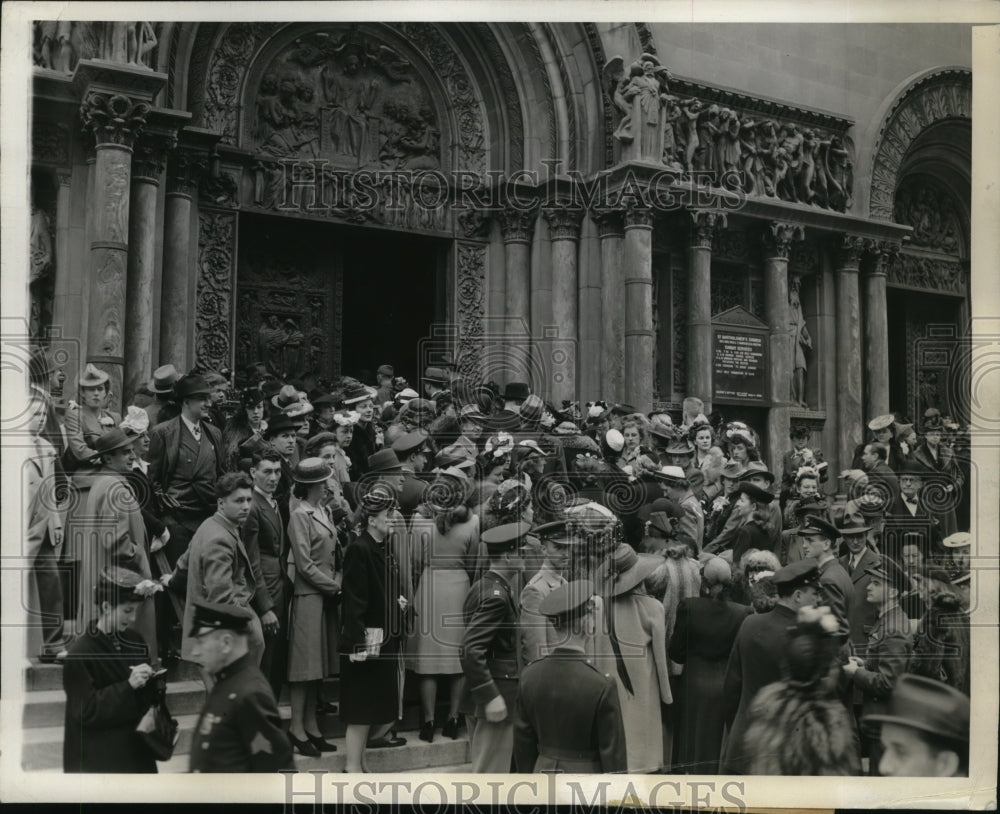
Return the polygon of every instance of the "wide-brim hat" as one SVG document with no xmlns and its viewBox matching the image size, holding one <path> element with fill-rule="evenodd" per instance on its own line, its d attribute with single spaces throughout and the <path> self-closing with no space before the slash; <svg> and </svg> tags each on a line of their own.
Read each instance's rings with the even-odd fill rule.
<svg viewBox="0 0 1000 814">
<path fill-rule="evenodd" d="M 167 394 L 173 392 L 175 384 L 180 377 L 180 375 L 173 364 L 168 364 L 154 369 L 151 379 L 147 382 L 147 387 L 153 394 Z"/>
<path fill-rule="evenodd" d="M 876 432 L 885 429 L 891 428 L 894 424 L 896 420 L 894 414 L 884 414 L 874 418 L 869 421 L 868 426 L 869 429 Z"/>
<path fill-rule="evenodd" d="M 668 426 L 660 423 L 651 423 L 648 428 L 648 433 L 655 438 L 666 443 L 671 444 L 676 441 L 676 431 L 672 426 Z"/>
<path fill-rule="evenodd" d="M 669 536 L 674 532 L 668 516 L 665 512 L 656 511 L 649 514 L 647 521 L 651 527 L 656 529 L 665 535 Z"/>
<path fill-rule="evenodd" d="M 943 546 L 949 548 L 957 548 L 971 545 L 971 534 L 968 532 L 956 532 L 944 538 L 942 542 Z"/>
<path fill-rule="evenodd" d="M 746 464 L 745 471 L 742 477 L 760 476 L 765 478 L 770 483 L 774 483 L 775 479 L 775 475 L 767 467 L 763 462 L 757 461 L 751 461 Z"/>
<path fill-rule="evenodd" d="M 141 574 L 125 567 L 113 565 L 109 565 L 102 568 L 97 578 L 97 582 L 100 592 L 107 596 L 116 596 L 120 604 L 126 601 L 139 602 L 147 597 L 135 592 L 137 587 L 146 580 Z"/>
<path fill-rule="evenodd" d="M 424 382 L 445 385 L 450 383 L 450 374 L 441 367 L 429 366 L 425 370 L 422 378 Z"/>
<path fill-rule="evenodd" d="M 120 428 L 113 428 L 96 439 L 93 443 L 93 447 L 96 452 L 100 454 L 108 453 L 124 447 L 129 447 L 133 445 L 137 439 L 137 436 Z"/>
<path fill-rule="evenodd" d="M 395 374 L 393 366 L 388 364 L 384 364 L 379 366 L 376 372 L 376 376 L 385 376 L 394 377 Z"/>
<path fill-rule="evenodd" d="M 734 489 L 734 493 L 741 493 L 745 494 L 753 501 L 757 503 L 770 504 L 774 499 L 774 495 L 762 488 L 747 481 L 739 481 Z"/>
<path fill-rule="evenodd" d="M 304 422 L 293 417 L 285 413 L 281 413 L 276 416 L 268 420 L 267 426 L 263 434 L 264 438 L 270 438 L 282 432 L 289 431 L 297 432 L 302 426 Z"/>
<path fill-rule="evenodd" d="M 554 434 L 562 436 L 567 435 L 580 435 L 580 428 L 574 422 L 566 420 L 557 424 L 553 430 Z"/>
<path fill-rule="evenodd" d="M 841 536 L 848 536 L 868 533 L 873 528 L 869 526 L 852 524 L 853 525 L 845 526 L 838 529 Z"/>
<path fill-rule="evenodd" d="M 402 467 L 395 452 L 391 449 L 383 449 L 376 452 L 368 458 L 367 462 L 368 466 L 368 475 L 383 474 L 401 472 Z"/>
<path fill-rule="evenodd" d="M 671 483 L 681 485 L 688 484 L 688 476 L 681 467 L 672 465 L 661 466 L 660 470 L 654 470 L 649 473 L 656 479 L 669 484 Z"/>
<path fill-rule="evenodd" d="M 148 431 L 150 423 L 149 414 L 142 408 L 130 404 L 127 408 L 127 413 L 120 423 L 119 428 L 134 436 L 138 436 L 142 435 Z"/>
<path fill-rule="evenodd" d="M 611 413 L 616 415 L 625 416 L 634 414 L 638 412 L 636 408 L 632 405 L 627 403 L 616 403 L 611 408 Z"/>
<path fill-rule="evenodd" d="M 543 400 L 538 396 L 530 393 L 521 404 L 518 412 L 523 421 L 538 421 L 543 417 L 545 406 Z"/>
<path fill-rule="evenodd" d="M 340 404 L 348 405 L 362 402 L 368 400 L 373 399 L 376 391 L 363 385 L 353 385 L 344 390 L 340 399 Z"/>
<path fill-rule="evenodd" d="M 395 400 L 403 404 L 407 403 L 412 400 L 419 398 L 419 394 L 411 388 L 407 387 L 398 392 L 395 396 Z"/>
<path fill-rule="evenodd" d="M 211 396 L 212 389 L 206 380 L 201 375 L 195 374 L 189 374 L 177 380 L 174 387 L 174 391 L 177 399 L 181 400 L 197 396 L 207 397 Z"/>
<path fill-rule="evenodd" d="M 84 372 L 77 382 L 79 388 L 92 388 L 101 386 L 107 384 L 110 378 L 109 374 L 101 370 L 91 363 L 87 363 Z"/>
<path fill-rule="evenodd" d="M 689 456 L 693 455 L 695 451 L 694 447 L 685 441 L 675 441 L 665 449 L 666 454 L 670 455 Z"/>
<path fill-rule="evenodd" d="M 317 393 L 315 397 L 310 397 L 309 401 L 315 409 L 324 406 L 336 406 L 336 399 L 331 393 Z"/>
<path fill-rule="evenodd" d="M 301 460 L 294 469 L 292 477 L 295 482 L 308 484 L 325 482 L 332 475 L 333 470 L 329 463 L 322 458 L 314 457 L 309 457 Z"/>
<path fill-rule="evenodd" d="M 964 742 L 969 741 L 970 717 L 970 699 L 958 690 L 940 681 L 911 674 L 903 674 L 899 678 L 888 700 L 888 707 L 885 712 L 863 716 L 862 725 L 867 729 L 877 724 L 891 723 L 922 731 L 951 741 Z"/>
<path fill-rule="evenodd" d="M 913 477 L 926 478 L 930 473 L 929 469 L 917 461 L 910 459 L 906 459 L 899 468 L 897 475 L 901 477 L 905 475 Z"/>
<path fill-rule="evenodd" d="M 332 444 L 339 444 L 338 440 L 335 434 L 331 432 L 320 432 L 308 439 L 305 445 L 305 449 L 306 453 L 317 452 L 325 446 Z"/>
<path fill-rule="evenodd" d="M 530 389 L 528 384 L 524 382 L 509 382 L 505 387 L 502 396 L 504 400 L 524 401 L 530 394 Z"/>
<path fill-rule="evenodd" d="M 747 472 L 745 464 L 735 461 L 730 461 L 721 469 L 721 477 L 736 480 L 740 479 Z"/>
<path fill-rule="evenodd" d="M 622 543 L 615 551 L 608 564 L 610 573 L 615 575 L 611 588 L 611 596 L 618 596 L 626 593 L 642 583 L 662 562 L 662 558 L 654 555 L 644 554 L 639 554 L 630 546 L 626 543 Z"/>
</svg>

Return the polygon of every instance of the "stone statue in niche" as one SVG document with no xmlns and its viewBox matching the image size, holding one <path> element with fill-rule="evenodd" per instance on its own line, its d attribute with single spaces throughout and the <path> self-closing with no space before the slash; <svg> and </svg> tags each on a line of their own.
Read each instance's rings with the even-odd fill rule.
<svg viewBox="0 0 1000 814">
<path fill-rule="evenodd" d="M 100 27 L 99 42 L 99 58 L 107 61 L 149 67 L 150 54 L 157 44 L 157 39 L 152 24 L 148 22 L 124 21 L 107 21 L 95 24 Z"/>
<path fill-rule="evenodd" d="M 50 231 L 50 222 L 47 213 L 39 207 L 33 207 L 30 224 L 29 250 L 30 254 L 30 274 L 29 281 L 33 283 L 47 274 L 51 268 L 53 257 L 53 249 Z"/>
<path fill-rule="evenodd" d="M 718 130 L 716 137 L 716 165 L 719 173 L 731 173 L 726 179 L 726 185 L 732 186 L 736 184 L 735 172 L 739 169 L 740 157 L 740 121 L 736 112 L 728 108 L 724 108 L 720 111 Z"/>
<path fill-rule="evenodd" d="M 44 20 L 34 22 L 34 40 L 33 59 L 35 65 L 61 72 L 72 72 L 80 59 L 101 58 L 101 34 L 105 24 L 85 21 Z"/>
<path fill-rule="evenodd" d="M 848 151 L 845 146 L 841 137 L 835 135 L 828 141 L 822 142 L 820 146 L 823 159 L 822 168 L 825 174 L 826 206 L 837 211 L 845 211 L 853 202 L 853 165 Z"/>
<path fill-rule="evenodd" d="M 343 169 L 436 169 L 442 165 L 441 133 L 432 101 L 410 62 L 386 46 L 373 43 L 362 38 L 355 27 L 345 31 L 321 31 L 297 39 L 267 65 L 252 103 L 258 115 L 249 136 L 261 153 L 275 157 L 322 158 L 329 162 L 328 173 Z M 282 189 L 269 178 L 257 184 L 264 204 L 273 206 L 279 203 L 269 191 Z M 260 171 L 267 176 L 277 171 L 264 160 Z"/>
<path fill-rule="evenodd" d="M 604 67 L 603 76 L 611 97 L 623 116 L 613 135 L 623 145 L 622 156 L 624 160 L 641 160 L 661 163 L 663 155 L 663 133 L 665 124 L 669 73 L 653 54 L 644 53 L 629 66 L 627 74 L 624 69 L 624 59 L 619 56 L 612 57 Z"/>
<path fill-rule="evenodd" d="M 807 328 L 801 305 L 800 291 L 801 285 L 801 278 L 794 274 L 789 281 L 790 324 L 794 343 L 794 356 L 792 382 L 792 401 L 802 407 L 807 407 L 806 396 L 806 380 L 807 370 L 806 351 L 812 349 L 812 340 Z"/>
<path fill-rule="evenodd" d="M 680 160 L 681 156 L 677 130 L 679 122 L 684 113 L 676 97 L 668 95 L 665 110 L 663 141 L 663 150 L 662 163 L 670 169 L 683 170 L 683 166 Z"/>
</svg>

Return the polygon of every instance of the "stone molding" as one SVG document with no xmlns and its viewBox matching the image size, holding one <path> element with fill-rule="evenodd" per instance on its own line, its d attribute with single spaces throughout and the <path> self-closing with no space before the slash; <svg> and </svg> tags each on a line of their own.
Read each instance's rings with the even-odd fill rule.
<svg viewBox="0 0 1000 814">
<path fill-rule="evenodd" d="M 788 260 L 793 242 L 804 240 L 804 229 L 801 225 L 778 221 L 771 221 L 761 237 L 766 257 L 770 259 L 777 259 Z"/>
</svg>

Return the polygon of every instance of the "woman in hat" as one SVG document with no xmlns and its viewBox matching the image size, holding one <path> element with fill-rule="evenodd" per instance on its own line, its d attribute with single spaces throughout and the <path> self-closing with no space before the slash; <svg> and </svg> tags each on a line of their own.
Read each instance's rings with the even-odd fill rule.
<svg viewBox="0 0 1000 814">
<path fill-rule="evenodd" d="M 150 553 L 154 553 L 163 547 L 169 539 L 169 533 L 162 519 L 164 508 L 153 483 L 149 476 L 149 463 L 148 458 L 150 443 L 148 432 L 149 418 L 146 410 L 130 405 L 119 427 L 135 438 L 133 449 L 135 458 L 130 471 L 126 473 L 126 480 L 141 511 L 150 545 Z"/>
<path fill-rule="evenodd" d="M 345 550 L 343 593 L 341 649 L 340 718 L 346 725 L 346 772 L 366 772 L 365 747 L 369 744 L 392 746 L 406 744 L 403 738 L 386 739 L 400 714 L 403 667 L 401 648 L 406 635 L 407 604 L 403 596 L 399 565 L 388 544 L 390 516 L 397 504 L 391 486 L 376 481 L 361 497 L 357 520 L 358 536 Z"/>
<path fill-rule="evenodd" d="M 952 447 L 943 442 L 944 423 L 939 414 L 925 419 L 921 429 L 923 437 L 912 453 L 913 460 L 931 472 L 941 473 L 943 483 L 940 488 L 944 493 L 935 511 L 942 537 L 947 537 L 958 531 L 957 524 L 956 509 L 964 482 L 964 478 L 956 461 Z M 935 493 L 939 493 L 935 478 Z"/>
<path fill-rule="evenodd" d="M 479 498 L 479 507 L 475 512 L 481 517 L 485 516 L 484 505 L 493 495 L 501 482 L 505 479 L 505 475 L 510 465 L 515 442 L 513 436 L 506 432 L 500 432 L 486 439 L 482 453 L 477 459 L 477 468 L 472 493 Z"/>
<path fill-rule="evenodd" d="M 469 590 L 479 544 L 479 518 L 465 506 L 468 477 L 460 470 L 450 468 L 441 473 L 429 486 L 411 524 L 412 573 L 416 578 L 414 605 L 417 623 L 407 643 L 407 666 L 419 676 L 422 718 L 419 738 L 431 742 L 436 727 L 435 710 L 438 679 L 444 676 L 449 686 L 449 712 L 441 733 L 453 739 L 457 737 L 459 704 L 463 687 L 463 670 L 459 656 L 465 628 L 454 621 L 462 617 L 464 600 Z"/>
<path fill-rule="evenodd" d="M 761 459 L 759 452 L 747 429 L 727 429 L 726 436 L 726 448 L 729 460 L 745 465 L 753 461 L 757 461 Z"/>
<path fill-rule="evenodd" d="M 599 636 L 597 641 L 599 669 L 616 677 L 625 732 L 629 774 L 659 772 L 670 762 L 669 754 L 665 756 L 664 747 L 672 741 L 672 736 L 664 731 L 660 704 L 672 704 L 672 698 L 667 663 L 663 605 L 646 593 L 642 585 L 662 561 L 657 555 L 638 555 L 631 546 L 623 542 L 614 551 L 598 584 L 606 599 L 607 636 Z"/>
<path fill-rule="evenodd" d="M 267 428 L 267 423 L 264 417 L 264 397 L 258 387 L 249 387 L 240 393 L 240 408 L 225 424 L 222 435 L 224 461 L 228 471 L 235 471 L 241 468 L 238 463 L 244 455 L 240 450 L 242 445 L 253 446 L 252 441 L 256 440 L 263 444 L 263 436 Z"/>
<path fill-rule="evenodd" d="M 745 553 L 750 549 L 771 550 L 773 546 L 765 527 L 767 516 L 764 509 L 775 499 L 773 495 L 760 487 L 746 481 L 740 481 L 734 491 L 738 495 L 732 512 L 738 516 L 738 524 L 733 541 L 733 563 L 739 563 Z"/>
<path fill-rule="evenodd" d="M 675 721 L 676 731 L 673 771 L 677 773 L 698 774 L 717 774 L 725 723 L 723 696 L 723 687 L 727 664 L 736 636 L 749 611 L 748 607 L 731 601 L 732 570 L 728 562 L 719 557 L 712 557 L 704 562 L 700 596 L 682 600 L 677 610 L 677 619 L 669 645 L 669 658 L 684 666 L 682 674 L 675 679 L 678 716 Z"/>
<path fill-rule="evenodd" d="M 104 570 L 91 590 L 91 598 L 98 612 L 86 629 L 71 645 L 63 666 L 63 685 L 66 695 L 63 759 L 64 773 L 157 773 L 156 759 L 136 729 L 147 710 L 165 691 L 162 673 L 154 668 L 148 642 L 135 630 L 135 622 L 143 607 L 149 604 L 149 589 L 153 584 L 141 574 L 120 567 L 111 567 Z"/>
<path fill-rule="evenodd" d="M 67 409 L 64 418 L 68 451 L 65 462 L 67 471 L 73 471 L 80 468 L 94 469 L 97 453 L 93 442 L 116 427 L 121 422 L 121 416 L 106 409 L 109 394 L 109 375 L 92 364 L 87 364 L 84 373 L 78 381 L 79 404 L 71 403 Z"/>
<path fill-rule="evenodd" d="M 335 521 L 339 522 L 339 517 L 351 513 L 353 509 L 346 498 L 344 488 L 350 481 L 349 470 L 350 464 L 337 433 L 333 432 L 322 432 L 308 439 L 304 450 L 306 457 L 316 457 L 325 461 L 332 468 L 332 474 L 326 483 L 326 493 L 322 501 L 324 507 Z M 349 434 L 351 428 L 349 424 L 347 428 Z"/>
<path fill-rule="evenodd" d="M 903 455 L 896 437 L 895 422 L 896 416 L 892 414 L 884 414 L 871 419 L 867 425 L 870 433 L 870 438 L 855 448 L 851 469 L 862 469 L 862 455 L 867 445 L 871 443 L 880 443 L 889 447 L 886 463 L 893 472 L 898 472 L 902 463 Z"/>
<path fill-rule="evenodd" d="M 300 501 L 289 518 L 288 536 L 294 563 L 294 587 L 289 626 L 288 678 L 292 711 L 289 736 L 295 749 L 304 755 L 313 756 L 336 749 L 322 738 L 316 718 L 317 696 L 322 679 L 338 673 L 338 643 L 339 623 L 337 605 L 341 594 L 343 558 L 334 524 L 322 504 L 332 469 L 324 460 L 315 457 L 303 459 L 294 469 L 293 495 Z"/>
<path fill-rule="evenodd" d="M 792 630 L 786 648 L 781 680 L 761 688 L 752 704 L 744 741 L 750 756 L 749 773 L 757 775 L 815 776 L 849 776 L 862 774 L 852 717 L 837 694 L 840 666 L 838 656 L 839 644 L 837 619 L 824 607 L 799 609 L 797 623 Z"/>
<path fill-rule="evenodd" d="M 621 452 L 616 461 L 616 465 L 624 471 L 629 471 L 638 477 L 643 470 L 647 471 L 657 468 L 648 445 L 646 422 L 645 417 L 640 415 L 631 415 L 622 421 L 621 433 L 623 440 L 623 446 Z"/>
<path fill-rule="evenodd" d="M 968 617 L 963 611 L 960 599 L 947 573 L 941 569 L 934 568 L 928 571 L 923 580 L 929 599 L 927 609 L 917 626 L 908 672 L 941 681 L 965 694 L 970 695 L 970 647 Z"/>
<path fill-rule="evenodd" d="M 705 501 L 709 503 L 722 492 L 721 475 L 722 469 L 725 463 L 725 456 L 721 448 L 714 443 L 714 434 L 710 424 L 706 421 L 693 424 L 688 432 L 688 438 L 694 450 L 691 466 L 703 473 L 705 480 L 702 489 Z"/>
</svg>

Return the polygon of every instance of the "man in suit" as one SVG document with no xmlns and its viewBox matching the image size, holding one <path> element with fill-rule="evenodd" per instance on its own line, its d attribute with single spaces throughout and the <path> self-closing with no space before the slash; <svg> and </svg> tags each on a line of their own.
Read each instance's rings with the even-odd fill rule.
<svg viewBox="0 0 1000 814">
<path fill-rule="evenodd" d="M 780 569 L 772 578 L 778 592 L 778 603 L 771 611 L 748 617 L 739 630 L 726 669 L 723 698 L 726 706 L 727 736 L 724 742 L 719 771 L 724 774 L 747 774 L 753 747 L 743 742 L 752 703 L 761 688 L 782 678 L 782 664 L 788 639 L 788 629 L 796 623 L 798 608 L 819 605 L 819 570 L 813 560 L 799 560 Z"/>
<path fill-rule="evenodd" d="M 589 579 L 562 585 L 547 595 L 538 608 L 540 614 L 551 622 L 561 642 L 551 653 L 526 667 L 521 680 L 514 719 L 514 757 L 517 771 L 523 773 L 554 772 L 577 773 L 602 773 L 627 771 L 625 735 L 615 678 L 596 669 L 586 655 L 586 642 L 596 631 L 596 601 L 594 585 Z"/>
<path fill-rule="evenodd" d="M 871 527 L 852 525 L 839 529 L 847 551 L 840 559 L 841 564 L 848 574 L 854 588 L 855 600 L 848 611 L 848 621 L 850 641 L 856 646 L 866 644 L 868 632 L 878 619 L 878 610 L 875 605 L 866 601 L 867 587 L 870 577 L 866 570 L 877 565 L 881 558 L 868 545 L 868 534 Z"/>
<path fill-rule="evenodd" d="M 287 666 L 287 621 L 291 592 L 286 588 L 288 548 L 286 530 L 274 494 L 281 476 L 281 456 L 273 450 L 264 450 L 253 455 L 250 473 L 253 484 L 251 509 L 241 533 L 257 586 L 257 597 L 261 610 L 272 610 L 277 619 L 271 625 L 262 625 L 264 636 L 264 651 L 260 665 L 277 698 L 285 681 Z"/>
<path fill-rule="evenodd" d="M 885 552 L 891 556 L 900 556 L 903 536 L 912 532 L 920 532 L 929 541 L 932 551 L 936 554 L 943 552 L 938 518 L 928 509 L 921 495 L 927 469 L 917 462 L 905 462 L 898 473 L 899 493 L 889 506 L 886 515 Z"/>
<path fill-rule="evenodd" d="M 277 503 L 283 526 L 286 530 L 290 514 L 290 503 L 293 481 L 293 472 L 300 459 L 297 441 L 297 434 L 304 421 L 282 413 L 270 420 L 263 436 L 264 443 L 257 446 L 256 451 L 270 450 L 279 453 L 281 471 L 279 480 L 273 495 Z"/>
<path fill-rule="evenodd" d="M 345 389 L 338 407 L 358 412 L 358 418 L 351 441 L 346 451 L 351 461 L 351 474 L 358 480 L 368 472 L 368 458 L 377 451 L 377 429 L 374 419 L 375 413 L 373 399 L 375 391 L 363 385 L 357 385 Z"/>
<path fill-rule="evenodd" d="M 865 445 L 861 457 L 862 468 L 868 474 L 869 488 L 874 487 L 879 492 L 880 499 L 883 513 L 896 502 L 900 492 L 899 481 L 897 475 L 887 464 L 889 449 L 887 445 L 878 442 Z"/>
<path fill-rule="evenodd" d="M 841 636 L 845 642 L 849 635 L 849 620 L 855 601 L 854 586 L 847 572 L 837 560 L 835 554 L 836 541 L 840 536 L 837 528 L 819 516 L 808 515 L 799 533 L 802 543 L 802 551 L 805 557 L 815 559 L 820 573 L 820 585 L 822 596 L 822 603 L 828 606 L 839 623 Z"/>
<path fill-rule="evenodd" d="M 229 473 L 220 477 L 216 485 L 217 511 L 202 523 L 185 553 L 180 559 L 174 573 L 187 572 L 187 589 L 181 655 L 184 660 L 193 661 L 192 650 L 194 643 L 191 633 L 195 605 L 199 602 L 226 603 L 248 608 L 252 605 L 256 614 L 250 622 L 249 647 L 253 663 L 259 667 L 264 648 L 263 623 L 273 630 L 278 621 L 272 609 L 264 611 L 266 592 L 262 592 L 262 599 L 255 599 L 257 589 L 249 558 L 240 536 L 240 530 L 248 518 L 252 503 L 252 481 L 244 473 Z M 212 677 L 204 672 L 205 686 L 211 689 Z"/>
<path fill-rule="evenodd" d="M 885 556 L 879 565 L 867 569 L 870 578 L 866 591 L 866 599 L 878 609 L 879 616 L 868 637 L 866 650 L 863 656 L 853 656 L 843 667 L 844 675 L 863 693 L 862 712 L 864 716 L 886 713 L 897 679 L 906 671 L 912 650 L 912 638 L 909 620 L 899 605 L 899 596 L 908 583 L 907 577 L 893 560 Z M 879 764 L 882 752 L 881 743 L 876 739 L 868 737 L 869 775 L 879 776 Z"/>
<path fill-rule="evenodd" d="M 421 476 L 426 466 L 428 453 L 427 446 L 427 433 L 422 430 L 415 430 L 400 437 L 394 441 L 391 448 L 396 454 L 404 473 L 403 483 L 398 495 L 399 510 L 408 522 L 422 500 L 427 481 Z"/>
<path fill-rule="evenodd" d="M 513 751 L 513 714 L 518 685 L 518 673 L 516 640 L 518 619 L 516 597 L 517 585 L 524 563 L 520 548 L 531 527 L 523 523 L 511 523 L 489 529 L 481 535 L 490 559 L 490 568 L 470 589 L 464 602 L 463 613 L 466 626 L 461 654 L 461 661 L 466 682 L 460 709 L 466 717 L 473 771 L 477 773 L 506 773 L 510 771 Z"/>
</svg>

